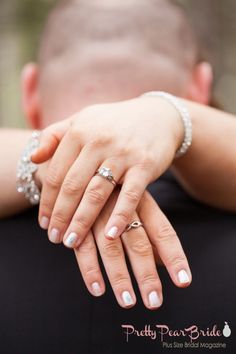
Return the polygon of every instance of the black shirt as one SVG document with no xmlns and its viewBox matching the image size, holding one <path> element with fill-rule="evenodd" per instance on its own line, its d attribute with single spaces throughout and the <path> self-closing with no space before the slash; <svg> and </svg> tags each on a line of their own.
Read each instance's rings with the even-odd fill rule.
<svg viewBox="0 0 236 354">
<path fill-rule="evenodd" d="M 204 336 L 192 342 L 196 345 L 219 343 L 226 344 L 226 349 L 212 349 L 211 353 L 235 353 L 236 313 L 236 287 L 235 282 L 236 256 L 236 216 L 204 205 L 191 199 L 178 184 L 170 173 L 166 173 L 155 183 L 150 186 L 150 190 L 178 233 L 189 261 L 193 275 L 193 284 L 187 289 L 179 289 L 174 286 L 164 268 L 159 269 L 163 287 L 164 304 L 158 311 L 149 311 L 144 307 L 135 282 L 133 282 L 138 301 L 136 306 L 130 310 L 123 309 L 118 305 L 103 270 L 107 291 L 101 298 L 94 298 L 86 289 L 79 271 L 74 254 L 62 245 L 56 246 L 49 242 L 45 231 L 41 230 L 37 223 L 37 208 L 7 219 L 0 221 L 0 282 L 0 354 L 86 354 L 157 353 L 182 352 L 186 353 L 196 350 L 196 353 L 208 352 L 210 349 L 176 349 L 181 343 L 190 342 L 189 337 L 165 335 L 162 342 L 158 331 L 156 340 L 147 335 L 141 337 L 141 330 L 150 329 L 160 331 L 155 325 L 166 325 L 171 330 L 180 330 L 195 325 L 201 330 L 211 330 L 215 324 L 222 331 L 226 321 L 231 329 L 231 337 L 218 337 Z M 138 333 L 128 336 L 128 343 L 122 325 L 131 325 Z"/>
</svg>

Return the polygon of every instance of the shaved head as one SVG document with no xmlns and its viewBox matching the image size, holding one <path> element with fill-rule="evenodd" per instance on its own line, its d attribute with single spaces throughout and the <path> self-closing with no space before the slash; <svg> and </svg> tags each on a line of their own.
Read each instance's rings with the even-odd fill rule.
<svg viewBox="0 0 236 354">
<path fill-rule="evenodd" d="M 198 44 L 183 8 L 172 0 L 62 0 L 57 3 L 48 16 L 42 35 L 38 53 L 39 73 L 39 87 L 44 116 L 49 117 L 58 116 L 62 119 L 90 104 L 112 102 L 136 97 L 146 91 L 161 89 L 183 97 L 191 76 L 193 68 L 198 60 Z"/>
<path fill-rule="evenodd" d="M 42 65 L 46 65 L 51 60 L 77 53 L 80 55 L 80 53 L 93 45 L 106 49 L 106 44 L 114 43 L 123 41 L 130 44 L 138 43 L 142 45 L 148 55 L 152 52 L 169 55 L 181 64 L 186 65 L 191 65 L 196 60 L 198 53 L 198 49 L 197 42 L 191 27 L 182 8 L 174 2 L 169 0 L 61 0 L 55 7 L 49 15 L 42 38 L 39 53 L 39 61 Z"/>
</svg>

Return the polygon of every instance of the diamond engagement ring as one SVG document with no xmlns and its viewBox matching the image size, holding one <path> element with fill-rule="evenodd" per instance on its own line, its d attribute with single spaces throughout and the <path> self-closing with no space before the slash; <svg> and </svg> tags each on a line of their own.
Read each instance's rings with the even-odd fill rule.
<svg viewBox="0 0 236 354">
<path fill-rule="evenodd" d="M 133 227 L 135 229 L 144 225 L 143 224 L 143 223 L 139 221 L 134 221 L 130 223 L 126 226 L 125 231 L 126 232 L 130 231 Z"/>
<path fill-rule="evenodd" d="M 112 173 L 111 169 L 110 169 L 106 167 L 102 167 L 97 170 L 96 175 L 97 175 L 108 180 L 110 182 L 115 186 L 117 185 L 117 183 L 114 178 Z"/>
</svg>

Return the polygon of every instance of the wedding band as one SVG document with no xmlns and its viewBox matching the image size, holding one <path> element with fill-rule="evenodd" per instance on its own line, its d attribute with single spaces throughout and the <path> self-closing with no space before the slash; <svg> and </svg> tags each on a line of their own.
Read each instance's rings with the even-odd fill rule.
<svg viewBox="0 0 236 354">
<path fill-rule="evenodd" d="M 99 168 L 96 172 L 96 176 L 97 175 L 101 177 L 106 179 L 115 186 L 117 185 L 117 183 L 114 178 L 112 172 L 110 168 L 104 167 Z"/>
<path fill-rule="evenodd" d="M 127 232 L 134 228 L 134 229 L 138 228 L 142 226 L 143 228 L 143 224 L 142 222 L 137 220 L 138 221 L 134 221 L 130 223 L 126 226 L 125 232 Z"/>
</svg>

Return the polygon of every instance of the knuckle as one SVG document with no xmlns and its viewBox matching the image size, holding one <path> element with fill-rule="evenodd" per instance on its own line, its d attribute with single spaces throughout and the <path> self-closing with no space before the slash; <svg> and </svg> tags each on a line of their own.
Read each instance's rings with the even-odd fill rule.
<svg viewBox="0 0 236 354">
<path fill-rule="evenodd" d="M 73 221 L 73 227 L 76 229 L 81 230 L 78 232 L 84 231 L 84 232 L 90 229 L 91 223 L 88 217 L 84 215 L 83 216 L 78 214 L 79 215 L 75 215 Z"/>
<path fill-rule="evenodd" d="M 97 279 L 100 274 L 99 269 L 98 270 L 97 266 L 90 264 L 92 265 L 87 265 L 85 269 L 83 270 L 83 274 L 84 276 L 87 280 L 92 279 Z"/>
<path fill-rule="evenodd" d="M 112 285 L 116 288 L 118 288 L 125 285 L 126 284 L 130 282 L 129 277 L 122 272 L 117 271 L 116 273 L 115 271 L 115 273 L 111 275 L 111 281 Z"/>
<path fill-rule="evenodd" d="M 186 263 L 186 257 L 182 254 L 173 254 L 169 256 L 166 261 L 166 265 L 168 266 L 172 266 L 177 267 L 184 263 Z"/>
<path fill-rule="evenodd" d="M 80 246 L 78 252 L 82 254 L 86 254 L 90 255 L 96 252 L 96 248 L 93 242 L 91 242 L 88 238 L 87 236 Z"/>
<path fill-rule="evenodd" d="M 151 168 L 156 162 L 156 158 L 154 158 L 154 156 L 149 153 L 144 155 L 139 158 L 139 168 L 143 170 L 145 170 Z"/>
<path fill-rule="evenodd" d="M 177 237 L 175 230 L 172 227 L 168 222 L 164 222 L 159 225 L 159 230 L 158 237 L 160 241 L 168 241 L 174 239 L 176 237 Z"/>
<path fill-rule="evenodd" d="M 138 203 L 140 199 L 140 194 L 136 191 L 138 190 L 132 189 L 128 189 L 124 191 L 124 196 L 129 202 L 133 204 L 137 204 Z"/>
<path fill-rule="evenodd" d="M 122 251 L 121 246 L 117 243 L 113 241 L 109 241 L 111 242 L 105 242 L 105 244 L 103 246 L 103 250 L 102 250 L 104 257 L 109 258 L 118 258 L 122 257 Z"/>
<path fill-rule="evenodd" d="M 48 198 L 42 195 L 40 203 L 40 215 L 44 215 L 43 214 L 51 212 L 52 207 L 51 203 L 53 202 L 51 200 L 47 199 Z"/>
<path fill-rule="evenodd" d="M 126 225 L 130 222 L 130 217 L 128 213 L 129 212 L 124 211 L 120 211 L 116 213 L 115 213 L 114 217 L 118 219 L 119 219 L 119 220 L 121 224 Z"/>
<path fill-rule="evenodd" d="M 60 209 L 58 209 L 54 211 L 52 215 L 52 221 L 53 225 L 58 224 L 64 224 L 68 222 L 68 220 L 67 215 L 66 215 L 64 210 Z"/>
<path fill-rule="evenodd" d="M 47 142 L 49 138 L 50 140 L 51 138 L 57 141 L 58 141 L 57 134 L 56 134 L 58 123 L 55 123 L 43 129 L 43 131 L 41 133 L 41 137 L 40 139 L 42 143 L 44 141 Z"/>
<path fill-rule="evenodd" d="M 72 125 L 68 132 L 69 139 L 72 141 L 78 141 L 78 143 L 81 135 L 81 132 L 80 131 L 76 125 Z"/>
<path fill-rule="evenodd" d="M 104 204 L 106 200 L 105 190 L 104 192 L 102 189 L 103 188 L 98 188 L 97 186 L 93 187 L 90 187 L 86 193 L 87 195 L 87 197 L 90 203 L 95 204 L 99 204 L 97 205 Z"/>
<path fill-rule="evenodd" d="M 140 275 L 140 281 L 142 284 L 143 285 L 148 285 L 153 284 L 157 282 L 157 276 L 155 276 L 155 274 L 149 271 L 149 272 L 147 271 Z"/>
<path fill-rule="evenodd" d="M 131 155 L 131 152 L 130 147 L 126 146 L 125 146 L 121 145 L 123 146 L 117 146 L 116 157 L 117 158 L 121 159 Z"/>
<path fill-rule="evenodd" d="M 56 174 L 54 170 L 54 172 L 49 170 L 49 171 L 46 177 L 45 182 L 46 186 L 52 189 L 58 189 L 60 187 L 61 183 L 59 178 Z"/>
<path fill-rule="evenodd" d="M 129 247 L 131 251 L 132 252 L 142 257 L 148 257 L 152 255 L 153 255 L 152 247 L 151 244 L 143 240 L 136 240 L 136 241 L 130 244 Z"/>
<path fill-rule="evenodd" d="M 77 183 L 76 179 L 66 179 L 63 184 L 62 186 L 62 190 L 63 194 L 70 195 L 70 196 L 74 196 L 75 194 L 79 194 L 81 191 L 81 186 Z"/>
<path fill-rule="evenodd" d="M 109 135 L 103 134 L 97 134 L 91 141 L 87 143 L 87 149 L 91 151 L 97 150 L 101 148 L 102 148 L 107 145 L 111 142 L 111 137 Z"/>
</svg>

